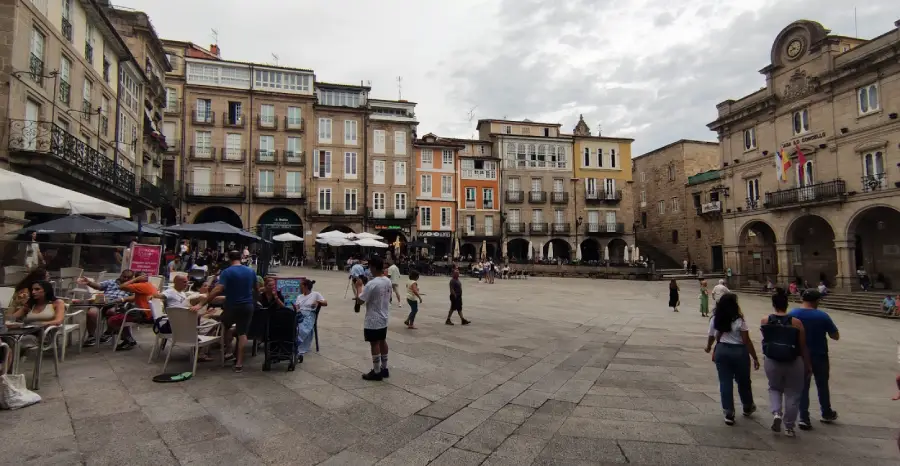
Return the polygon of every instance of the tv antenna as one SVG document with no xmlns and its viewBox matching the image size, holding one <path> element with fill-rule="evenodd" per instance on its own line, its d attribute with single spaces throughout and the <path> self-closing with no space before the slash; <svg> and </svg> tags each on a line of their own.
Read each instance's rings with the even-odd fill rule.
<svg viewBox="0 0 900 466">
<path fill-rule="evenodd" d="M 218 38 L 219 34 L 217 30 L 218 29 L 211 29 L 211 36 L 213 40 L 213 44 L 218 45 Z"/>
<path fill-rule="evenodd" d="M 477 109 L 477 105 L 473 106 L 467 113 L 467 118 L 470 125 L 474 119 L 475 115 L 475 110 Z M 474 139 L 474 132 L 472 135 L 472 139 Z"/>
<path fill-rule="evenodd" d="M 602 136 L 602 124 L 598 124 L 598 137 L 601 136 Z"/>
<path fill-rule="evenodd" d="M 402 100 L 402 77 L 400 76 L 397 77 L 398 93 L 398 100 Z"/>
<path fill-rule="evenodd" d="M 271 55 L 274 61 L 274 65 L 277 66 L 278 66 L 279 62 L 279 57 L 277 54 L 273 53 Z"/>
</svg>

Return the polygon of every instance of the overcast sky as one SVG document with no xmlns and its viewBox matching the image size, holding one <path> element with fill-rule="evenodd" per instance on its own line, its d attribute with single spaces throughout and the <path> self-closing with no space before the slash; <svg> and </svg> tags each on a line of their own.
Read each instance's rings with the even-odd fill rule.
<svg viewBox="0 0 900 466">
<path fill-rule="evenodd" d="M 634 156 L 683 138 L 715 140 L 715 134 L 705 127 L 716 117 L 715 104 L 730 98 L 738 98 L 764 86 L 764 77 L 757 72 L 768 64 L 772 42 L 779 31 L 796 19 L 817 20 L 837 34 L 869 38 L 888 32 L 900 15 L 896 0 L 869 0 L 858 2 L 855 22 L 853 2 L 838 0 L 619 0 L 253 0 L 113 0 L 116 4 L 146 11 L 161 37 L 209 45 L 216 28 L 223 58 L 272 64 L 276 54 L 280 65 L 315 69 L 318 80 L 353 84 L 371 81 L 373 98 L 398 99 L 398 75 L 402 77 L 402 97 L 418 103 L 419 135 L 431 132 L 446 136 L 472 137 L 477 119 L 494 118 L 523 119 L 561 123 L 569 133 L 582 113 L 595 134 L 601 125 L 603 135 L 635 138 Z"/>
</svg>

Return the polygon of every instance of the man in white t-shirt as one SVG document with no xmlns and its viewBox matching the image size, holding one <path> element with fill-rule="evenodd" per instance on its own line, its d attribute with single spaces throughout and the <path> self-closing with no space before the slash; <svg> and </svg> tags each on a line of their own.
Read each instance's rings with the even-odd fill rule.
<svg viewBox="0 0 900 466">
<path fill-rule="evenodd" d="M 393 291 L 390 280 L 384 276 L 384 264 L 381 258 L 374 257 L 368 262 L 370 274 L 374 277 L 366 283 L 359 297 L 360 301 L 365 302 L 366 308 L 364 323 L 364 340 L 370 343 L 373 366 L 373 370 L 361 377 L 365 380 L 379 381 L 390 376 L 387 365 L 388 357 L 388 346 L 386 341 L 391 295 Z"/>
<path fill-rule="evenodd" d="M 165 306 L 170 307 L 185 308 L 189 309 L 191 306 L 190 300 L 187 295 L 188 285 L 187 275 L 176 275 L 173 280 L 173 286 L 168 288 L 157 296 L 165 299 Z"/>
<path fill-rule="evenodd" d="M 394 261 L 389 261 L 390 265 L 388 269 L 388 276 L 391 282 L 392 289 L 393 295 L 397 297 L 398 301 L 397 306 L 402 308 L 402 301 L 399 292 L 400 281 L 402 277 L 399 269 Z"/>
<path fill-rule="evenodd" d="M 720 279 L 717 285 L 713 288 L 712 292 L 712 296 L 714 301 L 714 303 L 718 303 L 721 297 L 726 294 L 730 292 L 729 288 L 725 284 L 725 280 Z"/>
</svg>

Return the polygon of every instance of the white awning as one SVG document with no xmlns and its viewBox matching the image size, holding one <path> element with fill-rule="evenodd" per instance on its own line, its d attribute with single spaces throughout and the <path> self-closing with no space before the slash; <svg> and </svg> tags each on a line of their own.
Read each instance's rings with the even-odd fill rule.
<svg viewBox="0 0 900 466">
<path fill-rule="evenodd" d="M 48 213 L 69 214 L 96 215 L 129 218 L 131 213 L 128 208 L 124 207 L 24 175 L 6 170 L 0 168 L 0 210 L 40 212 Z"/>
</svg>

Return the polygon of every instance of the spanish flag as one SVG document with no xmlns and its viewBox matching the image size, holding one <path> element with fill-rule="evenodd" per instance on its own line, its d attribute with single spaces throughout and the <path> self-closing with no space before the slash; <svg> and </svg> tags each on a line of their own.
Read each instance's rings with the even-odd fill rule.
<svg viewBox="0 0 900 466">
<path fill-rule="evenodd" d="M 804 173 L 807 160 L 806 159 L 798 144 L 796 148 L 798 159 L 798 169 L 799 179 L 802 186 L 804 183 Z"/>
<path fill-rule="evenodd" d="M 785 182 L 789 181 L 787 175 L 791 166 L 790 158 L 783 148 L 780 150 L 781 154 L 782 168 L 781 175 L 782 177 L 780 181 Z"/>
</svg>

